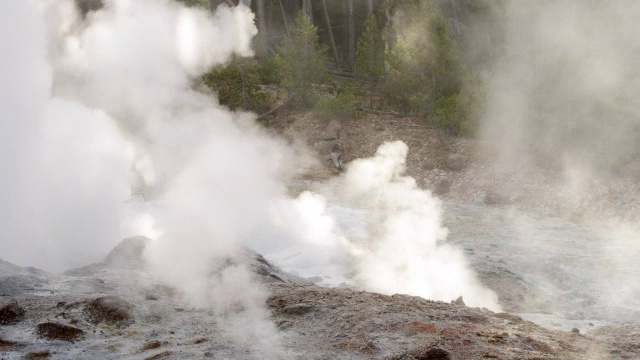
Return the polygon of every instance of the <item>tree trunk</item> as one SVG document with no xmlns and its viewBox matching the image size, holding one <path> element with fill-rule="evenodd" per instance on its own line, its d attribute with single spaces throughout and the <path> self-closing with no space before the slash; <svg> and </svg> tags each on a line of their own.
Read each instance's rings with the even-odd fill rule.
<svg viewBox="0 0 640 360">
<path fill-rule="evenodd" d="M 373 0 L 367 0 L 367 8 L 368 14 L 372 13 L 374 8 Z"/>
<path fill-rule="evenodd" d="M 457 14 L 457 12 L 455 0 L 451 0 L 451 2 L 453 10 L 453 16 L 454 14 L 456 33 L 458 34 L 460 33 L 459 20 Z"/>
<path fill-rule="evenodd" d="M 279 0 L 279 3 L 281 10 L 284 24 L 287 35 L 288 36 L 290 36 L 288 24 L 287 17 L 284 7 L 282 3 L 282 0 Z"/>
<path fill-rule="evenodd" d="M 326 0 L 322 0 L 322 4 L 323 6 L 325 19 L 328 31 L 331 46 L 335 61 L 336 61 L 336 66 L 338 69 L 340 65 L 339 58 L 337 50 L 334 39 L 333 32 L 331 25 L 329 14 L 327 9 Z"/>
<path fill-rule="evenodd" d="M 268 35 L 266 22 L 266 18 L 264 4 L 264 0 L 257 0 L 256 8 L 258 24 L 258 45 L 256 50 L 258 55 L 263 55 L 266 53 L 268 44 Z M 249 0 L 250 4 L 251 0 Z"/>
<path fill-rule="evenodd" d="M 353 0 L 345 0 L 347 8 L 347 32 L 346 30 L 347 36 L 347 41 L 348 45 L 347 50 L 349 62 L 352 66 L 355 62 L 355 32 L 354 11 Z"/>
<path fill-rule="evenodd" d="M 310 19 L 312 24 L 314 23 L 313 18 L 313 13 L 312 4 L 311 0 L 303 0 L 303 9 L 307 15 Z"/>
</svg>

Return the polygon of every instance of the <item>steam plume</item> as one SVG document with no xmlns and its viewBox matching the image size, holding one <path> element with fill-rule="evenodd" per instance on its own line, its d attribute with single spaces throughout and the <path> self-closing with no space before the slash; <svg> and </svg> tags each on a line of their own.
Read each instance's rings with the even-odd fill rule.
<svg viewBox="0 0 640 360">
<path fill-rule="evenodd" d="M 402 176 L 407 148 L 402 143 L 385 144 L 375 158 L 356 162 L 335 185 L 348 198 L 360 201 L 372 211 L 366 241 L 350 241 L 336 229 L 335 220 L 328 216 L 321 196 L 309 193 L 290 199 L 283 179 L 300 163 L 291 148 L 274 138 L 254 123 L 254 115 L 229 112 L 212 98 L 193 89 L 191 80 L 209 67 L 226 62 L 233 54 L 250 55 L 249 41 L 256 32 L 249 8 L 220 6 L 214 15 L 167 0 L 107 0 L 104 7 L 81 18 L 72 0 L 39 1 L 39 10 L 24 2 L 2 5 L 16 29 L 2 34 L 3 45 L 12 46 L 13 34 L 20 34 L 20 45 L 5 69 L 9 81 L 2 84 L 3 108 L 20 137 L 3 143 L 7 154 L 28 153 L 17 166 L 10 156 L 2 157 L 3 164 L 17 172 L 3 185 L 3 219 L 2 254 L 10 260 L 56 270 L 95 261 L 119 240 L 126 210 L 125 203 L 133 190 L 156 202 L 146 215 L 154 217 L 159 235 L 146 254 L 155 273 L 166 282 L 179 288 L 193 305 L 211 307 L 235 330 L 235 339 L 272 358 L 283 356 L 274 326 L 268 320 L 264 290 L 255 284 L 248 269 L 236 259 L 244 244 L 268 254 L 296 246 L 307 251 L 297 260 L 317 267 L 330 266 L 345 274 L 355 265 L 356 279 L 366 288 L 388 293 L 405 292 L 447 301 L 463 294 L 469 303 L 496 308 L 494 296 L 481 288 L 468 270 L 459 251 L 441 243 L 447 232 L 440 226 L 440 206 L 430 194 L 418 189 L 412 179 Z M 32 248 L 54 249 L 59 254 L 45 252 L 35 257 Z M 399 254 L 397 258 L 383 259 L 386 250 Z"/>
<path fill-rule="evenodd" d="M 346 174 L 334 185 L 340 196 L 370 210 L 364 240 L 353 242 L 351 252 L 354 257 L 357 281 L 363 284 L 365 288 L 386 294 L 401 293 L 416 295 L 431 299 L 449 301 L 463 294 L 468 304 L 498 310 L 497 295 L 482 286 L 468 266 L 460 249 L 446 243 L 447 229 L 442 226 L 442 210 L 440 202 L 428 191 L 420 189 L 413 178 L 404 175 L 408 147 L 401 141 L 382 144 L 373 158 L 359 159 L 350 164 Z"/>
</svg>

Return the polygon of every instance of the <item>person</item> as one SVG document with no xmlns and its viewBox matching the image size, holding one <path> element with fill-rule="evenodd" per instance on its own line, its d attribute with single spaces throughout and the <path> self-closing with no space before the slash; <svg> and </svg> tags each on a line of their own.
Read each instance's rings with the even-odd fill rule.
<svg viewBox="0 0 640 360">
<path fill-rule="evenodd" d="M 343 161 L 342 159 L 340 150 L 338 145 L 334 144 L 332 151 L 330 155 L 330 159 L 332 160 L 334 165 L 338 171 L 342 171 L 343 169 Z"/>
</svg>

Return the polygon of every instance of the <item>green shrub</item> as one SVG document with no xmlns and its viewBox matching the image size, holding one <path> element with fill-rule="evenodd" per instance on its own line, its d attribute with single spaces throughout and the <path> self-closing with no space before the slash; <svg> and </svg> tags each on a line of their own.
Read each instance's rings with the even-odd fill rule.
<svg viewBox="0 0 640 360">
<path fill-rule="evenodd" d="M 262 90 L 260 86 L 259 65 L 256 60 L 248 58 L 235 57 L 231 62 L 225 65 L 215 67 L 210 71 L 202 76 L 202 83 L 217 93 L 219 102 L 233 110 L 240 109 L 257 112 L 262 112 L 269 108 L 269 101 L 267 93 Z"/>
<path fill-rule="evenodd" d="M 346 116 L 351 115 L 356 107 L 355 102 L 354 90 L 352 85 L 346 82 L 341 88 L 335 96 L 329 95 L 320 95 L 318 100 L 313 108 L 313 112 L 319 117 L 326 120 L 331 120 L 345 117 Z"/>
<path fill-rule="evenodd" d="M 431 118 L 431 122 L 437 126 L 446 130 L 454 134 L 460 133 L 463 120 L 467 115 L 468 108 L 463 98 L 458 93 L 447 97 L 441 97 L 436 100 L 434 106 L 434 112 Z"/>
<path fill-rule="evenodd" d="M 276 56 L 271 54 L 267 54 L 259 60 L 259 74 L 260 80 L 262 84 L 276 85 L 281 83 L 282 79 L 279 69 L 279 65 Z"/>
</svg>

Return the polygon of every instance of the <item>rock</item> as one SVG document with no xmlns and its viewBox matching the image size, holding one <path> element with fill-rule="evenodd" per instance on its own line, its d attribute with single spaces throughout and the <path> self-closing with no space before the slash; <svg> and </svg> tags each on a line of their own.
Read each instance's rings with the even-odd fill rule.
<svg viewBox="0 0 640 360">
<path fill-rule="evenodd" d="M 151 239 L 141 236 L 134 236 L 136 237 L 127 238 L 123 240 L 105 257 L 104 261 L 78 268 L 65 271 L 63 274 L 73 276 L 94 276 L 101 271 L 109 268 L 134 270 L 143 269 L 146 265 L 143 255 L 145 249 Z"/>
<path fill-rule="evenodd" d="M 143 257 L 143 253 L 146 247 L 151 240 L 149 238 L 142 236 L 137 236 L 124 239 L 106 256 L 104 263 L 114 268 L 137 269 L 143 268 L 146 265 Z"/>
<path fill-rule="evenodd" d="M 205 352 L 204 355 L 206 357 L 212 357 L 214 356 L 213 352 Z"/>
<path fill-rule="evenodd" d="M 283 308 L 282 309 L 282 313 L 290 315 L 303 315 L 310 312 L 314 309 L 314 306 L 309 304 L 300 303 L 298 304 L 288 305 Z"/>
<path fill-rule="evenodd" d="M 134 307 L 126 301 L 116 296 L 106 296 L 91 301 L 86 304 L 84 310 L 88 321 L 94 324 L 102 323 L 108 325 L 114 326 L 119 328 L 123 328 L 132 324 L 135 322 L 132 312 Z"/>
<path fill-rule="evenodd" d="M 304 285 L 310 285 L 311 282 L 302 278 L 285 272 L 271 263 L 260 254 L 248 248 L 244 248 L 239 260 L 248 265 L 253 272 L 258 275 L 258 279 L 263 283 L 288 283 Z"/>
<path fill-rule="evenodd" d="M 445 160 L 445 166 L 449 169 L 454 171 L 458 171 L 463 170 L 466 166 L 466 162 L 467 162 L 465 157 L 459 154 L 452 154 L 447 156 Z"/>
<path fill-rule="evenodd" d="M 418 360 L 450 360 L 451 358 L 450 354 L 446 351 L 442 349 L 436 348 L 432 348 L 421 354 L 415 355 L 413 356 Z"/>
<path fill-rule="evenodd" d="M 20 307 L 18 303 L 14 300 L 5 305 L 0 308 L 0 325 L 14 325 L 18 323 L 24 319 L 26 312 L 22 307 Z"/>
<path fill-rule="evenodd" d="M 460 306 L 466 306 L 466 305 L 463 300 L 463 297 L 461 296 L 456 299 L 457 300 L 452 300 L 451 303 L 452 304 Z"/>
<path fill-rule="evenodd" d="M 39 337 L 51 340 L 59 340 L 69 342 L 74 342 L 83 340 L 85 336 L 85 332 L 80 329 L 73 327 L 57 323 L 47 322 L 38 325 L 36 331 Z"/>
</svg>

